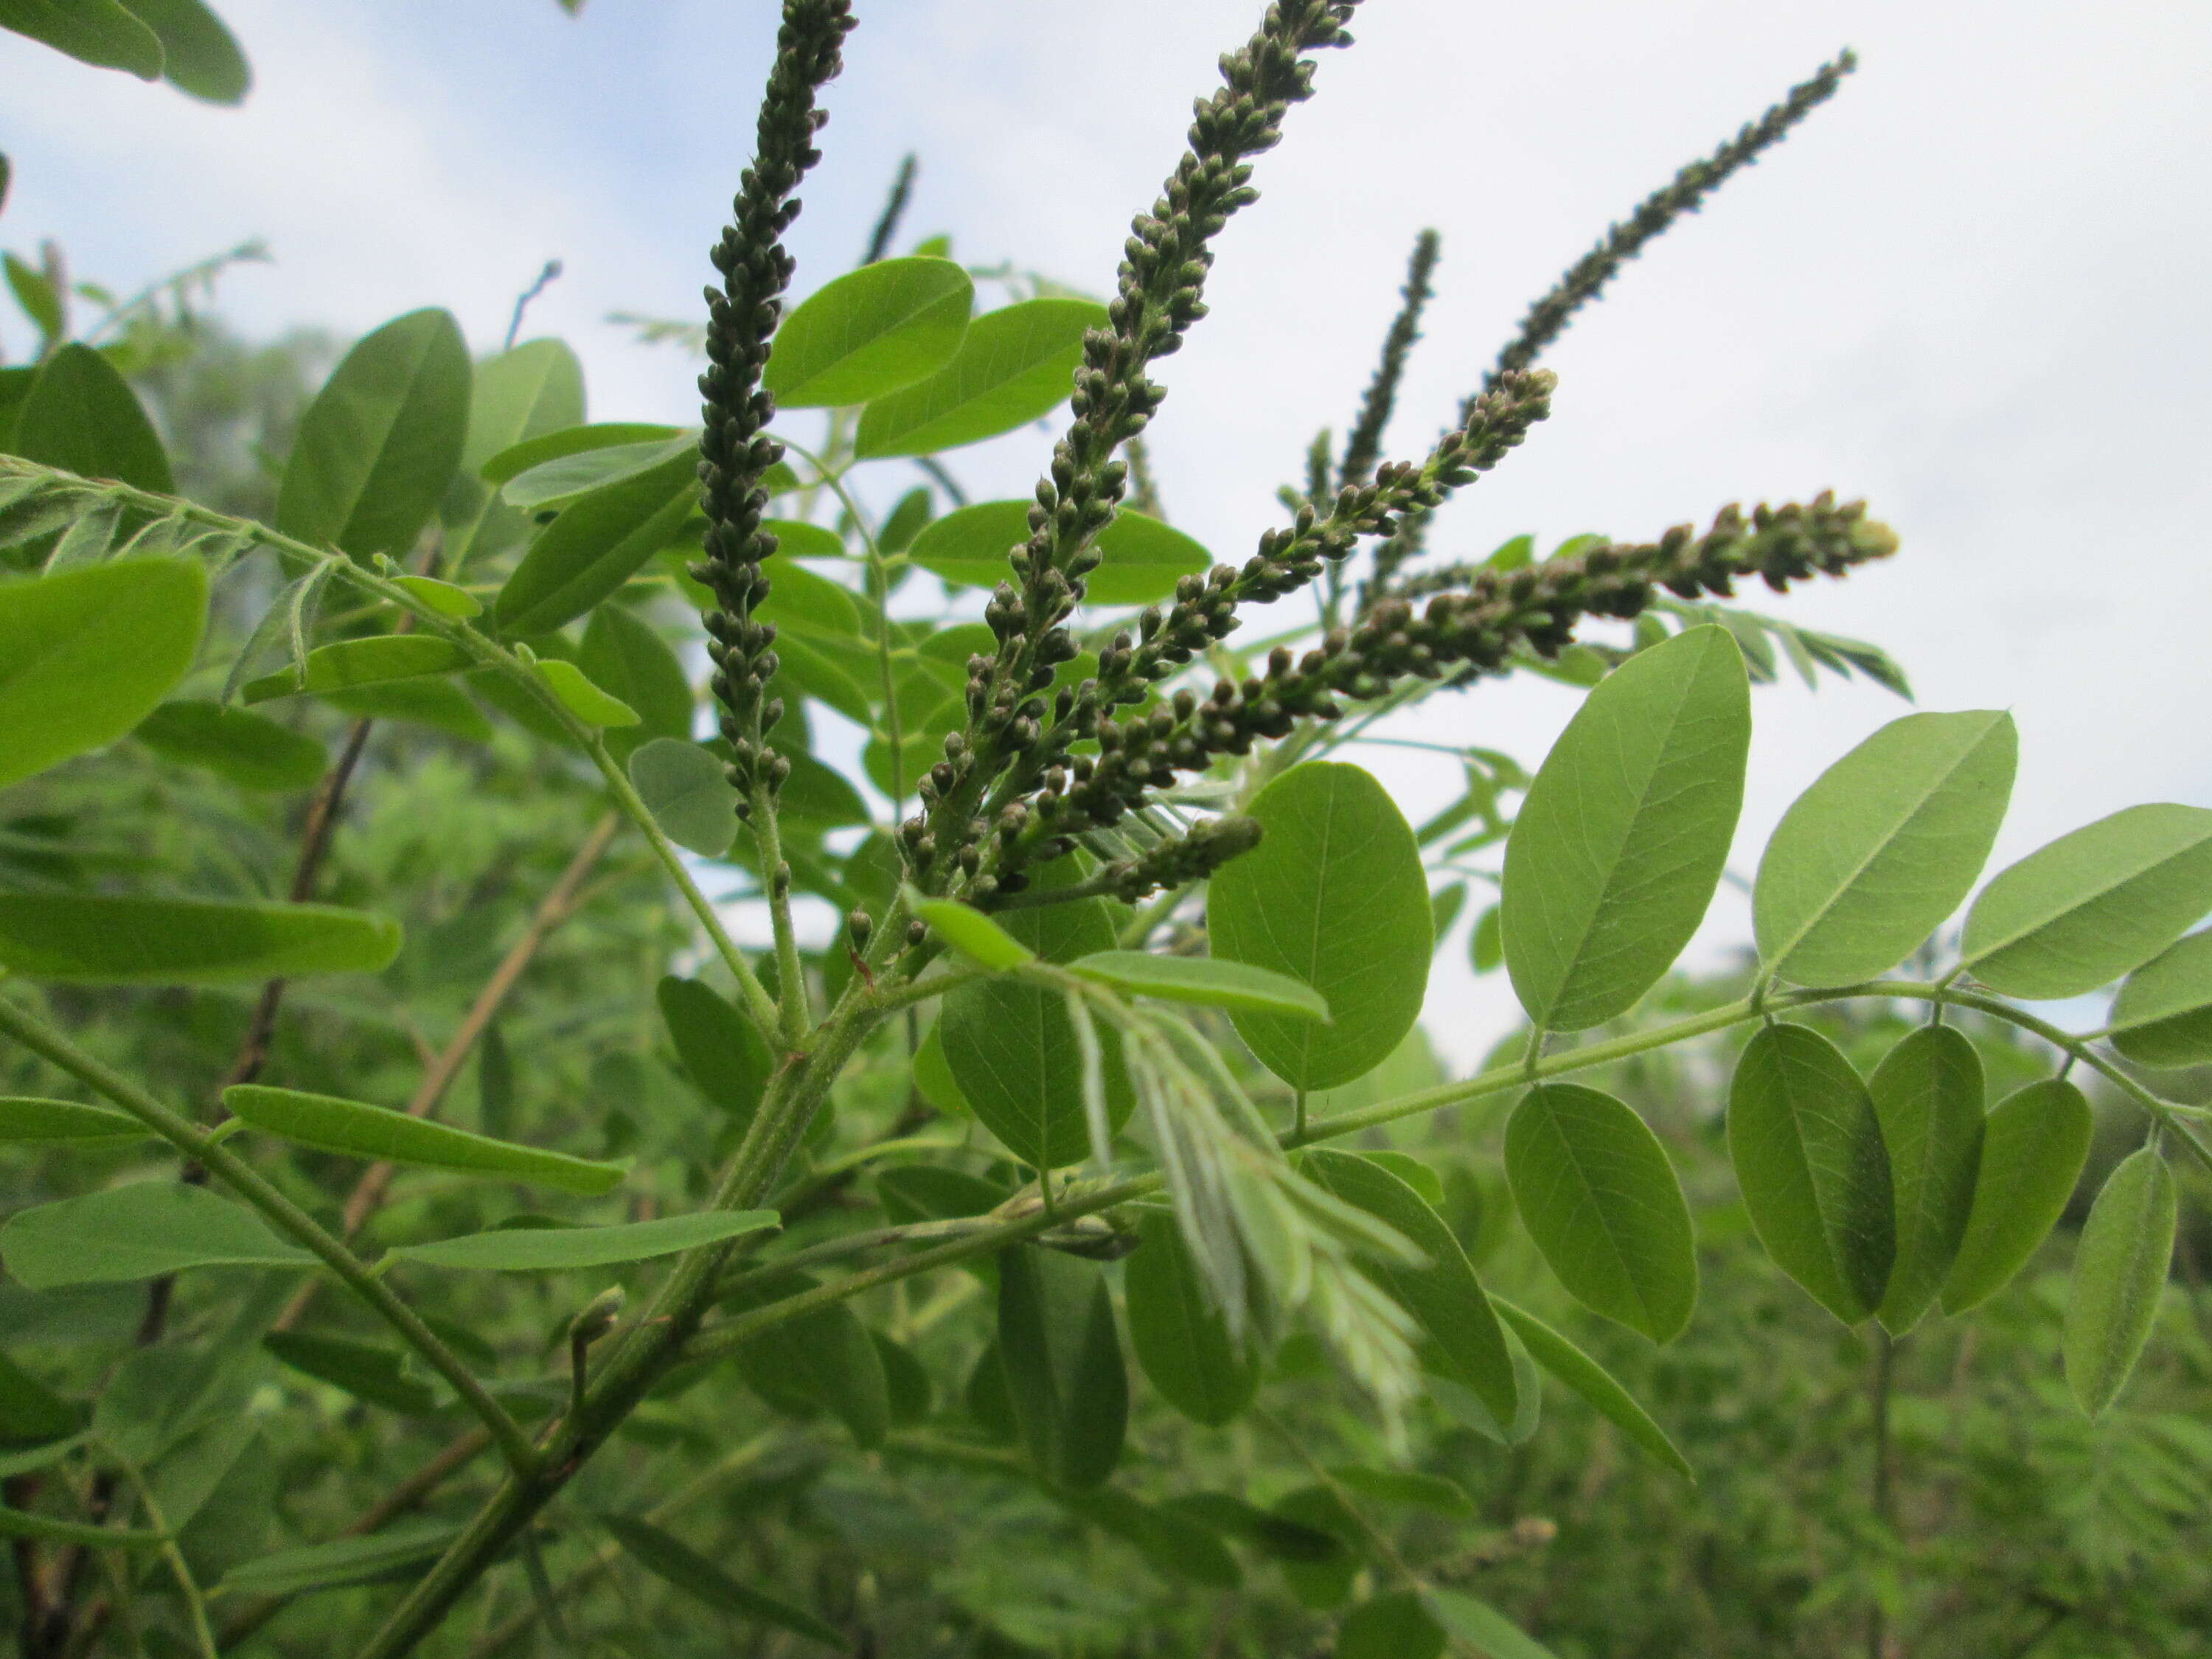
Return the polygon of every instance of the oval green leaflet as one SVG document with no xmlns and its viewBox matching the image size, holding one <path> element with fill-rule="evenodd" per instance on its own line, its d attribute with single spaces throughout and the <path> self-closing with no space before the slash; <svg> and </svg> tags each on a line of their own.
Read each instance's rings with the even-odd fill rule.
<svg viewBox="0 0 2212 1659">
<path fill-rule="evenodd" d="M 398 953 L 403 935 L 397 921 L 370 913 L 313 904 L 236 904 L 90 895 L 0 894 L 0 964 L 33 979 L 88 983 L 172 985 L 204 984 L 323 973 L 380 972 Z"/>
<path fill-rule="evenodd" d="M 1505 852 L 1500 921 L 1506 965 L 1522 1006 L 1541 1030 L 1581 1030 L 1622 1014 L 1668 969 L 1701 921 L 1721 876 L 1740 811 L 1751 730 L 1749 684 L 1740 649 L 1724 628 L 1696 627 L 1630 659 L 1593 689 L 1540 769 L 1518 813 Z"/>
<path fill-rule="evenodd" d="M 705 857 L 720 859 L 729 853 L 738 830 L 737 792 L 727 781 L 725 764 L 697 743 L 662 736 L 643 744 L 629 756 L 627 769 L 634 787 L 663 833 L 676 844 Z"/>
<path fill-rule="evenodd" d="M 1955 1317 L 2002 1291 L 2035 1252 L 2064 1211 L 2088 1155 L 2094 1131 L 2094 1113 L 2081 1091 L 2065 1079 L 2053 1079 L 2026 1085 L 1998 1103 L 1984 1121 L 1973 1199 L 1964 1235 L 1941 1291 L 1944 1312 Z"/>
<path fill-rule="evenodd" d="M 0 586 L 0 787 L 122 737 L 145 719 L 193 663 L 208 611 L 208 579 L 199 563 L 163 559 L 128 561 Z"/>
<path fill-rule="evenodd" d="M 72 342 L 58 348 L 40 367 L 16 416 L 9 451 L 32 460 L 94 479 L 112 479 L 163 495 L 176 493 L 173 473 L 160 438 L 138 399 L 117 368 L 99 350 Z"/>
<path fill-rule="evenodd" d="M 147 82 L 162 76 L 166 56 L 160 39 L 150 26 L 115 0 L 79 0 L 79 3 L 65 6 L 9 5 L 5 14 L 9 28 L 44 42 L 85 64 L 123 70 Z"/>
<path fill-rule="evenodd" d="M 2094 990 L 2160 954 L 2212 908 L 2212 810 L 2167 804 L 2132 806 L 2057 839 L 1996 875 L 1977 899 L 1966 922 L 1960 963 L 1984 983 L 2010 996 L 2037 1000 L 2065 998 Z"/>
<path fill-rule="evenodd" d="M 694 431 L 678 431 L 669 436 L 582 449 L 538 463 L 506 482 L 499 490 L 499 500 L 509 507 L 527 511 L 567 503 L 593 490 L 633 479 L 681 456 L 696 456 L 699 434 Z"/>
<path fill-rule="evenodd" d="M 578 653 L 577 665 L 597 686 L 638 713 L 639 726 L 609 735 L 608 747 L 617 761 L 625 761 L 636 748 L 653 738 L 687 738 L 692 730 L 695 705 L 688 678 L 674 652 L 651 623 L 619 604 L 603 605 L 593 612 Z"/>
<path fill-rule="evenodd" d="M 1893 1337 L 1913 1328 L 1940 1292 L 1956 1258 L 1975 1200 L 1984 1130 L 1984 1085 L 1982 1062 L 1972 1041 L 1952 1027 L 1924 1025 L 1899 1041 L 1875 1067 L 1869 1084 L 1892 1175 L 1896 1255 L 1876 1314 Z"/>
<path fill-rule="evenodd" d="M 2113 1047 L 2132 1061 L 2156 1068 L 2176 1068 L 2212 1062 L 2212 930 L 2186 937 L 2128 976 L 2113 1004 L 2108 1029 Z"/>
<path fill-rule="evenodd" d="M 1068 972 L 1136 995 L 1326 1022 L 1329 1017 L 1326 1000 L 1310 988 L 1284 975 L 1225 959 L 1164 956 L 1144 951 L 1117 950 L 1091 954 L 1068 964 Z"/>
<path fill-rule="evenodd" d="M 162 77 L 191 97 L 211 103 L 235 106 L 242 101 L 252 83 L 251 69 L 235 39 L 222 22 L 201 0 L 137 0 L 132 13 L 155 32 L 163 50 Z"/>
<path fill-rule="evenodd" d="M 153 1132 L 129 1114 L 111 1108 L 39 1097 L 0 1096 L 0 1144 L 40 1146 L 90 1146 L 118 1144 L 149 1139 Z"/>
<path fill-rule="evenodd" d="M 689 1082 L 706 1100 L 739 1122 L 748 1121 L 757 1108 L 775 1063 L 766 1042 L 751 1022 L 711 988 L 700 981 L 670 975 L 659 980 L 656 1001 Z"/>
<path fill-rule="evenodd" d="M 1235 1419 L 1253 1400 L 1259 1382 L 1261 1355 L 1249 1332 L 1243 1338 L 1232 1335 L 1220 1310 L 1214 1303 L 1171 1215 L 1152 1211 L 1142 1216 L 1139 1227 L 1139 1247 L 1128 1258 L 1124 1272 L 1131 1341 L 1142 1370 L 1159 1394 L 1184 1415 L 1204 1425 L 1218 1427 Z"/>
<path fill-rule="evenodd" d="M 1404 1180 L 1369 1159 L 1333 1150 L 1316 1149 L 1302 1156 L 1302 1169 L 1327 1191 L 1375 1217 L 1405 1237 L 1427 1259 L 1423 1267 L 1371 1261 L 1366 1269 L 1413 1316 L 1439 1350 L 1444 1374 L 1469 1389 L 1499 1423 L 1513 1423 L 1522 1403 L 1506 1338 L 1461 1244 L 1441 1218 Z"/>
<path fill-rule="evenodd" d="M 505 1227 L 418 1245 L 395 1247 L 387 1254 L 400 1261 L 450 1269 L 520 1273 L 568 1271 L 643 1261 L 717 1243 L 780 1224 L 775 1211 L 753 1210 L 732 1212 L 710 1211 L 604 1226 Z"/>
<path fill-rule="evenodd" d="M 275 527 L 314 546 L 334 546 L 361 561 L 378 553 L 404 556 L 434 513 L 459 465 L 467 434 L 473 371 L 459 325 L 443 310 L 424 309 L 404 315 L 371 332 L 348 351 L 302 416 L 280 489 Z"/>
<path fill-rule="evenodd" d="M 1690 1214 L 1672 1166 L 1651 1128 L 1631 1108 L 1615 1097 L 1576 1084 L 1553 1084 L 1531 1089 L 1516 1108 L 1505 1131 L 1505 1164 L 1516 1206 L 1537 1244 L 1562 1284 L 1584 1304 L 1662 1343 L 1671 1341 L 1686 1325 L 1698 1297 L 1698 1270 Z"/>
<path fill-rule="evenodd" d="M 1490 1299 L 1502 1322 L 1519 1338 L 1535 1363 L 1620 1430 L 1624 1435 L 1657 1461 L 1694 1483 L 1695 1476 L 1690 1464 L 1663 1431 L 1621 1383 L 1577 1345 L 1530 1313 L 1493 1294 Z"/>
<path fill-rule="evenodd" d="M 1015 1423 L 1040 1476 L 1054 1487 L 1076 1492 L 1103 1484 L 1120 1461 L 1128 1415 L 1127 1376 L 1110 1296 L 1100 1266 L 1062 1253 L 1018 1244 L 1000 1254 L 998 1315 L 999 1350 Z"/>
<path fill-rule="evenodd" d="M 274 791 L 305 788 L 322 776 L 329 758 L 322 744 L 265 717 L 208 701 L 180 700 L 162 703 L 132 731 L 132 737 L 166 759 L 204 769 L 245 789 Z"/>
<path fill-rule="evenodd" d="M 254 1128 L 317 1150 L 453 1172 L 541 1184 L 588 1196 L 608 1193 L 625 1177 L 628 1165 L 594 1160 L 507 1143 L 391 1109 L 334 1097 L 257 1085 L 226 1088 L 222 1097 L 228 1109 Z"/>
<path fill-rule="evenodd" d="M 676 536 L 696 505 L 696 457 L 689 447 L 675 450 L 651 468 L 576 497 L 537 536 L 493 603 L 493 617 L 503 635 L 526 637 L 555 631 L 611 597 Z"/>
<path fill-rule="evenodd" d="M 2017 732 L 2009 714 L 1990 711 L 1908 715 L 1881 728 L 1827 769 L 1787 811 L 1762 856 L 1754 886 L 1754 928 L 1762 963 L 1786 980 L 1809 987 L 1854 983 L 1888 970 L 1916 949 L 1962 902 L 1985 862 L 2008 801 L 2016 761 Z"/>
<path fill-rule="evenodd" d="M 1330 1010 L 1332 1024 L 1277 1014 L 1232 1011 L 1236 1029 L 1261 1062 L 1296 1090 L 1316 1090 L 1348 1082 L 1382 1063 L 1418 1018 L 1426 987 L 1433 939 L 1427 884 L 1412 830 L 1383 787 L 1363 769 L 1340 763 L 1309 762 L 1292 768 L 1263 788 L 1248 810 L 1265 831 L 1258 848 L 1223 866 L 1208 884 L 1211 954 L 1288 976 L 1314 989 Z"/>
<path fill-rule="evenodd" d="M 1098 534 L 1094 544 L 1103 562 L 1083 579 L 1090 603 L 1109 605 L 1148 604 L 1170 598 L 1181 576 L 1202 573 L 1212 564 L 1212 556 L 1202 544 L 1152 517 L 1125 508 Z M 988 589 L 1009 576 L 1009 553 L 1029 541 L 1030 501 L 1009 499 L 963 507 L 931 523 L 916 536 L 908 553 L 914 562 L 953 585 Z"/>
<path fill-rule="evenodd" d="M 1017 1157 L 1034 1167 L 1053 1168 L 1079 1161 L 1090 1152 L 1080 1042 L 1061 990 L 1009 973 L 961 987 L 945 996 L 937 1028 L 947 1067 L 976 1118 Z M 979 921 L 1024 951 L 1050 962 L 1066 962 L 1115 946 L 1116 928 L 1106 902 L 1093 898 L 1006 911 L 992 919 L 965 908 L 955 925 Z M 1117 1032 L 1101 1029 L 1101 1044 L 1109 1126 L 1117 1130 L 1135 1103 Z M 1067 857 L 1035 873 L 1039 887 L 1068 884 L 1082 878 L 1078 860 Z"/>
<path fill-rule="evenodd" d="M 864 404 L 908 386 L 940 369 L 953 356 L 967 332 L 973 304 L 973 284 L 963 268 L 945 258 L 912 257 L 878 260 L 832 280 L 796 307 L 776 330 L 762 381 L 780 408 L 818 408 Z"/>
<path fill-rule="evenodd" d="M 974 319 L 950 361 L 925 380 L 871 402 L 862 413 L 854 449 L 860 459 L 926 454 L 982 441 L 1040 418 L 1071 396 L 1086 331 L 1108 325 L 1106 308 L 1091 301 L 1054 298 L 1021 301 Z"/>
<path fill-rule="evenodd" d="M 1848 1325 L 1864 1321 L 1881 1301 L 1897 1249 L 1892 1178 L 1879 1120 L 1868 1090 L 1839 1049 L 1811 1028 L 1786 1023 L 1766 1025 L 1752 1037 L 1738 1062 L 1731 1085 L 1727 1120 L 1729 1152 L 1754 1230 L 1776 1265 Z"/>
<path fill-rule="evenodd" d="M 2068 1300 L 2063 1347 L 2068 1386 L 2084 1412 L 2095 1416 L 2112 1402 L 2133 1370 L 2154 1326 L 2171 1263 L 2177 1225 L 2177 1193 L 2173 1176 L 2154 1146 L 2139 1148 L 2115 1169 L 2094 1203 L 2077 1249 Z"/>
<path fill-rule="evenodd" d="M 313 1254 L 280 1240 L 256 1212 L 202 1188 L 158 1179 L 131 1183 L 19 1212 L 0 1226 L 0 1253 L 15 1280 L 34 1291 L 64 1285 L 141 1280 L 197 1267 L 234 1266 L 305 1268 L 318 1265 Z"/>
</svg>

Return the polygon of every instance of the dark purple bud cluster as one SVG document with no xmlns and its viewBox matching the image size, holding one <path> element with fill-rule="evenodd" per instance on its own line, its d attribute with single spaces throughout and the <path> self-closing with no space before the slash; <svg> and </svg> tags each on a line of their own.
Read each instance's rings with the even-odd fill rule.
<svg viewBox="0 0 2212 1659">
<path fill-rule="evenodd" d="M 720 725 L 733 756 L 727 771 L 745 817 L 755 788 L 777 789 L 790 767 L 762 740 L 783 713 L 779 702 L 763 702 L 763 689 L 777 671 L 774 628 L 751 620 L 769 587 L 761 566 L 777 549 L 776 538 L 761 527 L 767 499 L 761 480 L 783 452 L 763 431 L 775 407 L 761 379 L 795 262 L 779 240 L 801 210 L 792 191 L 820 155 L 811 140 L 827 117 L 815 104 L 816 93 L 841 70 L 840 46 L 854 22 L 848 0 L 788 0 L 780 32 L 777 58 L 759 114 L 755 161 L 744 173 L 730 223 L 710 254 L 723 285 L 707 289 L 708 367 L 698 380 L 704 404 L 700 469 L 705 555 L 691 573 L 714 593 L 717 607 L 705 617 L 714 695 L 726 711 Z"/>
</svg>

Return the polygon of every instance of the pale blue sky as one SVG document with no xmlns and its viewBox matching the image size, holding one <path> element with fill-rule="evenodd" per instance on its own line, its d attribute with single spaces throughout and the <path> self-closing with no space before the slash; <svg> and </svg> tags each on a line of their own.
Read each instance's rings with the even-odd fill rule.
<svg viewBox="0 0 2212 1659">
<path fill-rule="evenodd" d="M 1645 537 L 1736 499 L 1863 494 L 1905 539 L 1893 566 L 1778 604 L 1792 618 L 1882 641 L 1909 667 L 1925 707 L 2010 706 L 2023 726 L 2021 780 L 1999 858 L 2138 799 L 2211 800 L 2211 449 L 2212 12 L 2154 3 L 1571 0 L 1541 7 L 1369 0 L 1354 50 L 1323 62 L 1320 93 L 1258 174 L 1265 198 L 1223 237 L 1210 318 L 1162 371 L 1161 473 L 1173 516 L 1226 559 L 1243 558 L 1316 427 L 1348 420 L 1420 225 L 1444 233 L 1438 292 L 1393 446 L 1418 451 L 1536 292 L 1633 201 L 1848 42 L 1865 67 L 1801 133 L 1645 258 L 1557 349 L 1558 414 L 1509 465 L 1455 505 L 1437 545 L 1474 554 L 1520 531 Z M 248 329 L 313 321 L 355 330 L 425 302 L 451 306 L 480 349 L 497 343 L 514 293 L 551 255 L 568 269 L 532 318 L 584 353 L 596 416 L 689 419 L 691 364 L 628 344 L 606 311 L 692 312 L 711 240 L 746 154 L 775 15 L 764 0 L 592 0 L 577 23 L 544 0 L 222 0 L 260 75 L 247 109 L 218 112 L 0 37 L 0 143 L 17 166 L 0 246 L 60 238 L 79 271 L 124 289 L 250 234 L 269 238 L 279 262 L 231 278 L 223 307 Z M 796 241 L 805 290 L 854 258 L 899 155 L 923 155 L 912 234 L 951 231 L 963 258 L 1020 259 L 1092 289 L 1107 288 L 1130 212 L 1151 203 L 1217 53 L 1249 33 L 1261 0 L 866 0 Z M 1797 788 L 1900 705 L 1871 689 L 1764 691 L 1740 868 Z M 1572 699 L 1539 684 L 1437 702 L 1412 731 L 1539 756 Z M 1438 974 L 1431 1024 L 1463 1056 L 1504 1023 L 1502 986 Z M 1024 492 L 1049 441 L 1024 432 L 963 462 L 981 489 Z M 1424 811 L 1443 790 L 1404 750 L 1362 755 Z M 1742 937 L 1746 918 L 1723 902 L 1707 939 Z"/>
</svg>

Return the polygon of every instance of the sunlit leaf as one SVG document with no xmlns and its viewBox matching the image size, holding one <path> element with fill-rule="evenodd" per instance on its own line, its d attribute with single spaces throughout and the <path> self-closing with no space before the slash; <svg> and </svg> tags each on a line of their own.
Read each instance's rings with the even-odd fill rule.
<svg viewBox="0 0 2212 1659">
<path fill-rule="evenodd" d="M 2096 989 L 2160 954 L 2212 908 L 2212 810 L 2166 804 L 2133 806 L 2061 837 L 1996 875 L 1977 899 L 1968 915 L 1962 944 L 1961 963 L 1983 982 L 2008 995 L 2037 1000 L 2069 997 Z"/>
<path fill-rule="evenodd" d="M 1951 915 L 1970 890 L 1989 854 L 2009 798 L 2016 759 L 2017 733 L 2008 714 L 1974 712 L 1911 714 L 1882 727 L 1824 773 L 1785 812 L 1762 858 L 1754 888 L 1754 924 L 1762 962 L 1788 981 L 1815 986 L 1856 983 L 1895 967 Z"/>
<path fill-rule="evenodd" d="M 61 345 L 41 366 L 16 416 L 11 451 L 26 458 L 90 478 L 115 480 L 162 495 L 174 494 L 175 483 L 161 441 L 137 397 L 117 368 L 100 353 L 82 343 Z"/>
<path fill-rule="evenodd" d="M 1357 766 L 1309 762 L 1282 774 L 1261 792 L 1247 810 L 1266 831 L 1257 848 L 1224 866 L 1208 884 L 1210 953 L 1288 976 L 1313 988 L 1326 1002 L 1333 1022 L 1239 1011 L 1231 1014 L 1238 1032 L 1267 1066 L 1295 1089 L 1315 1090 L 1347 1082 L 1374 1068 L 1394 1050 L 1419 1015 L 1426 987 L 1432 943 L 1427 883 L 1411 830 L 1382 785 Z"/>
<path fill-rule="evenodd" d="M 1690 1465 L 1664 1431 L 1626 1389 L 1581 1348 L 1534 1316 L 1493 1294 L 1491 1300 L 1503 1322 L 1520 1338 L 1534 1362 L 1620 1430 L 1629 1439 L 1662 1463 L 1690 1480 L 1696 1479 Z"/>
<path fill-rule="evenodd" d="M 1995 1106 L 1985 1121 L 1972 1207 L 1961 1242 L 1942 1290 L 1944 1311 L 1954 1317 L 1981 1304 L 2006 1285 L 2037 1249 L 2063 1212 L 2086 1161 L 2094 1133 L 2094 1113 L 2081 1090 L 2064 1079 L 2048 1079 L 2021 1088 Z"/>
<path fill-rule="evenodd" d="M 908 892 L 908 907 L 945 941 L 983 967 L 1003 971 L 1035 960 L 1036 954 L 981 912 L 954 901 L 927 898 Z"/>
<path fill-rule="evenodd" d="M 172 560 L 145 560 L 91 568 L 0 586 L 0 787 L 11 784 L 64 760 L 112 742 L 138 725 L 191 665 L 208 611 L 208 580 L 200 565 Z"/>
<path fill-rule="evenodd" d="M 1107 326 L 1106 309 L 1091 301 L 1038 298 L 978 316 L 969 326 L 951 361 L 925 380 L 871 402 L 861 416 L 854 450 L 861 459 L 931 453 L 979 441 L 1040 418 L 1070 397 L 1086 330 Z"/>
<path fill-rule="evenodd" d="M 863 404 L 913 384 L 940 368 L 951 358 L 967 331 L 973 300 L 973 285 L 964 269 L 951 261 L 928 257 L 878 260 L 832 280 L 796 307 L 776 331 L 763 379 L 780 408 L 817 408 Z"/>
<path fill-rule="evenodd" d="M 510 636 L 530 636 L 555 631 L 608 599 L 672 540 L 696 504 L 696 455 L 686 446 L 649 469 L 576 497 L 538 534 L 494 602 L 493 615 L 501 630 Z"/>
<path fill-rule="evenodd" d="M 578 428 L 586 411 L 582 366 L 565 343 L 548 338 L 528 341 L 477 363 L 474 371 L 468 428 L 459 470 L 441 503 L 441 516 L 447 528 L 444 563 L 448 571 L 459 569 L 467 561 L 501 552 L 526 538 L 531 525 L 527 514 L 497 501 L 497 489 L 484 483 L 485 466 L 524 442 Z"/>
<path fill-rule="evenodd" d="M 1218 958 L 1165 956 L 1141 951 L 1117 950 L 1091 954 L 1067 964 L 1070 973 L 1135 994 L 1170 1000 L 1328 1022 L 1328 1013 L 1326 1000 L 1303 982 L 1249 964 Z"/>
<path fill-rule="evenodd" d="M 1084 578 L 1088 599 L 1094 604 L 1114 605 L 1152 603 L 1170 598 L 1181 576 L 1205 572 L 1213 562 L 1206 548 L 1187 535 L 1140 513 L 1125 509 L 1098 536 L 1095 544 L 1103 562 Z M 935 520 L 918 534 L 908 553 L 914 562 L 954 585 L 988 589 L 1010 576 L 1009 554 L 1030 538 L 1029 500 L 1011 500 L 980 503 L 960 508 Z"/>
<path fill-rule="evenodd" d="M 1741 806 L 1751 728 L 1748 685 L 1741 653 L 1724 629 L 1701 626 L 1634 656 L 1594 688 L 1540 768 L 1516 818 L 1505 854 L 1501 913 L 1505 962 L 1522 1004 L 1539 1028 L 1577 1031 L 1625 1012 L 1673 963 L 1702 921 L 1725 863 Z"/>
<path fill-rule="evenodd" d="M 248 704 L 301 694 L 326 695 L 421 677 L 453 672 L 470 667 L 474 660 L 460 645 L 433 635 L 410 634 L 379 635 L 332 642 L 308 653 L 304 679 L 294 668 L 246 682 L 240 693 Z"/>
<path fill-rule="evenodd" d="M 2113 1004 L 2110 1028 L 2112 1044 L 2121 1054 L 2139 1064 L 2161 1069 L 2212 1063 L 2212 931 L 2186 937 L 2128 976 Z"/>
</svg>

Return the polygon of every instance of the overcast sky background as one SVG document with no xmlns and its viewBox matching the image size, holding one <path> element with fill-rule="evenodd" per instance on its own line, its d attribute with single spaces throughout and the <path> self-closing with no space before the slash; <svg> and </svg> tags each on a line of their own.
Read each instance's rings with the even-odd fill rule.
<svg viewBox="0 0 2212 1659">
<path fill-rule="evenodd" d="M 1418 455 L 1538 292 L 1634 202 L 1848 43 L 1863 67 L 1793 138 L 1656 246 L 1547 358 L 1562 378 L 1553 420 L 1439 522 L 1440 555 L 1474 556 L 1524 530 L 1547 544 L 1588 529 L 1642 540 L 1730 501 L 1863 495 L 1905 542 L 1889 565 L 1764 603 L 1798 622 L 1881 641 L 1911 673 L 1921 708 L 2009 707 L 2022 726 L 2021 772 L 1998 862 L 2105 812 L 2150 799 L 2212 805 L 2211 559 L 2212 10 L 2194 4 L 1571 0 L 1544 7 L 1371 0 L 1256 179 L 1264 196 L 1220 238 L 1209 318 L 1158 374 L 1170 391 L 1153 446 L 1170 516 L 1225 560 L 1243 560 L 1316 427 L 1348 422 L 1421 226 L 1442 231 L 1444 260 L 1389 453 Z M 250 235 L 268 238 L 277 262 L 228 277 L 220 307 L 250 333 L 311 323 L 356 332 L 420 304 L 450 307 L 479 351 L 497 346 L 515 293 L 550 256 L 567 266 L 526 331 L 562 334 L 586 362 L 594 418 L 694 419 L 693 363 L 631 343 L 610 310 L 694 316 L 708 245 L 747 155 L 775 15 L 765 0 L 595 0 L 572 22 L 548 0 L 220 1 L 258 77 L 244 110 L 216 110 L 0 35 L 0 143 L 16 169 L 0 242 L 23 253 L 55 236 L 79 273 L 124 291 Z M 1103 293 L 1133 211 L 1152 203 L 1218 54 L 1249 33 L 1259 0 L 864 0 L 794 244 L 804 293 L 855 258 L 901 154 L 922 157 L 909 237 L 948 231 L 969 261 L 1012 259 Z M 1738 869 L 1802 787 L 1902 705 L 1871 686 L 1763 689 Z M 1559 688 L 1517 683 L 1432 702 L 1406 734 L 1508 748 L 1534 763 L 1576 703 Z M 1471 1061 L 1511 1019 L 1503 976 L 1476 982 L 1455 943 L 1432 982 L 1428 1024 L 1450 1054 Z M 961 457 L 972 494 L 1025 494 L 1050 441 L 1032 430 Z M 1453 792 L 1431 756 L 1362 750 L 1418 819 Z M 1747 914 L 1725 893 L 1700 940 L 1707 951 L 1747 935 Z M 28 338 L 11 313 L 0 338 L 19 361 Z"/>
</svg>

